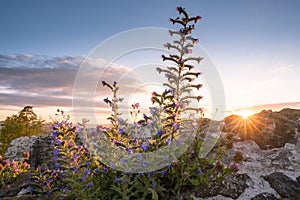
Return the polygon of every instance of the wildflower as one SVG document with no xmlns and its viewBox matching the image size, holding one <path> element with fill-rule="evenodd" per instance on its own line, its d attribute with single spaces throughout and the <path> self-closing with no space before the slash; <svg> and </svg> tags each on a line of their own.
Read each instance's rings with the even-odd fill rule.
<svg viewBox="0 0 300 200">
<path fill-rule="evenodd" d="M 121 125 L 125 125 L 125 121 L 121 118 L 118 118 L 118 123 Z"/>
<path fill-rule="evenodd" d="M 30 157 L 30 156 L 29 152 L 24 152 L 26 151 L 22 152 L 23 157 L 27 159 L 31 158 Z M 0 157 L 0 160 L 2 160 L 2 157 Z"/>
<path fill-rule="evenodd" d="M 71 186 L 68 186 L 64 189 L 67 191 L 71 191 L 72 187 L 71 189 Z"/>
<path fill-rule="evenodd" d="M 92 188 L 94 186 L 93 183 L 89 183 L 87 186 L 88 188 Z"/>
<path fill-rule="evenodd" d="M 113 83 L 114 88 L 117 84 L 117 82 L 115 80 Z"/>
<path fill-rule="evenodd" d="M 84 174 L 89 175 L 91 173 L 91 169 L 88 169 L 84 171 Z"/>
<path fill-rule="evenodd" d="M 30 168 L 30 164 L 29 164 L 26 162 L 24 162 L 23 165 L 25 168 Z"/>
<path fill-rule="evenodd" d="M 140 104 L 139 103 L 135 103 L 134 107 L 135 105 L 135 108 L 139 108 L 140 106 Z"/>
<path fill-rule="evenodd" d="M 61 164 L 57 163 L 55 165 L 55 169 L 60 169 L 61 168 Z"/>
<path fill-rule="evenodd" d="M 199 168 L 198 167 L 197 171 L 201 176 L 203 173 L 203 171 Z"/>
<path fill-rule="evenodd" d="M 169 138 L 168 141 L 167 140 L 166 145 L 170 145 L 171 144 L 171 140 Z"/>
<path fill-rule="evenodd" d="M 239 164 L 237 163 L 232 162 L 232 164 L 231 162 L 229 166 L 230 168 L 230 169 L 234 171 L 238 171 L 239 169 Z"/>
<path fill-rule="evenodd" d="M 120 178 L 115 177 L 114 181 L 118 183 L 119 181 L 120 183 Z"/>
<path fill-rule="evenodd" d="M 17 173 L 21 171 L 19 168 L 15 167 L 12 172 L 15 173 Z"/>
<path fill-rule="evenodd" d="M 118 131 L 120 135 L 121 135 L 125 134 L 125 131 L 121 128 L 119 128 Z"/>
<path fill-rule="evenodd" d="M 153 172 L 151 172 L 147 174 L 151 177 L 153 177 L 155 173 Z"/>
<path fill-rule="evenodd" d="M 188 172 L 184 172 L 183 174 L 183 178 L 188 179 L 189 177 L 189 173 Z"/>
<path fill-rule="evenodd" d="M 165 132 L 165 130 L 157 130 L 157 136 L 160 136 L 164 134 Z"/>
<path fill-rule="evenodd" d="M 151 119 L 145 114 L 143 114 L 143 118 L 146 120 Z"/>
<path fill-rule="evenodd" d="M 115 164 L 111 164 L 110 166 L 113 170 L 114 168 L 115 170 L 116 166 Z"/>
<path fill-rule="evenodd" d="M 155 91 L 153 92 L 152 93 L 152 97 L 154 97 L 158 95 Z"/>
<path fill-rule="evenodd" d="M 161 175 L 165 175 L 167 171 L 168 170 L 163 170 L 159 173 L 161 173 Z"/>
<path fill-rule="evenodd" d="M 59 150 L 56 148 L 54 148 L 53 153 L 54 157 L 57 157 L 59 154 Z"/>
<path fill-rule="evenodd" d="M 86 180 L 86 176 L 84 175 L 80 178 L 80 182 L 85 182 Z"/>
<path fill-rule="evenodd" d="M 86 165 L 88 168 L 91 164 L 91 162 L 87 162 Z"/>
<path fill-rule="evenodd" d="M 174 124 L 173 127 L 174 127 L 174 131 L 177 131 L 179 129 L 180 125 L 178 124 Z"/>
<path fill-rule="evenodd" d="M 108 173 L 108 169 L 107 168 L 103 168 L 103 172 L 106 173 Z"/>
<path fill-rule="evenodd" d="M 104 81 L 102 81 L 102 85 L 104 86 L 108 84 Z"/>
<path fill-rule="evenodd" d="M 106 98 L 102 100 L 104 101 L 104 102 L 108 104 L 109 103 L 109 99 L 107 98 Z"/>
<path fill-rule="evenodd" d="M 78 168 L 76 167 L 71 167 L 70 170 L 74 172 L 78 171 Z"/>
<path fill-rule="evenodd" d="M 13 160 L 11 163 L 12 168 L 13 167 L 17 167 L 18 162 L 17 164 L 17 162 Z"/>
</svg>

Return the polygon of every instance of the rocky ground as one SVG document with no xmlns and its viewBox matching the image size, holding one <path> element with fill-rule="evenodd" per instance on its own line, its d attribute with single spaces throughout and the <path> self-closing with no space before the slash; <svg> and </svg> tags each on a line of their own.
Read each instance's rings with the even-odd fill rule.
<svg viewBox="0 0 300 200">
<path fill-rule="evenodd" d="M 195 199 L 207 199 L 211 200 L 234 199 L 245 200 L 249 199 L 264 200 L 272 200 L 283 199 L 300 200 L 300 110 L 285 109 L 279 112 L 263 111 L 250 117 L 247 121 L 238 116 L 230 116 L 225 119 L 224 134 L 234 134 L 234 140 L 233 147 L 228 156 L 232 156 L 234 152 L 239 151 L 243 153 L 243 161 L 237 174 L 228 178 L 220 183 L 215 183 L 205 189 L 195 193 Z M 44 136 L 19 138 L 13 141 L 6 154 L 7 159 L 18 159 L 21 151 L 29 151 L 31 155 L 30 165 L 36 166 L 43 162 L 48 160 L 51 156 L 50 152 L 51 136 L 48 135 Z M 5 186 L 0 189 L 0 198 L 5 199 L 30 199 L 30 196 L 25 194 L 30 180 L 28 174 L 24 174 L 13 183 Z"/>
</svg>

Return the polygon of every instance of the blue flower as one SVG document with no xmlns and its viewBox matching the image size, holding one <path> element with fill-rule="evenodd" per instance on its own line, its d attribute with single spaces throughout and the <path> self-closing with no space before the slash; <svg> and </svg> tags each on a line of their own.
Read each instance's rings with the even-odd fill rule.
<svg viewBox="0 0 300 200">
<path fill-rule="evenodd" d="M 80 178 L 80 182 L 85 182 L 86 180 L 86 176 L 84 175 Z"/>
<path fill-rule="evenodd" d="M 155 173 L 153 172 L 151 172 L 147 174 L 151 177 L 153 177 Z"/>
<path fill-rule="evenodd" d="M 119 134 L 121 134 L 121 135 L 125 134 L 125 131 L 121 128 L 118 129 Z"/>
<path fill-rule="evenodd" d="M 160 136 L 164 134 L 165 132 L 165 130 L 157 130 L 157 136 Z"/>
<path fill-rule="evenodd" d="M 120 182 L 120 178 L 115 177 L 114 181 L 116 182 Z"/>
<path fill-rule="evenodd" d="M 93 183 L 90 183 L 86 186 L 89 188 L 93 187 L 94 186 Z"/>
<path fill-rule="evenodd" d="M 53 154 L 56 158 L 59 154 L 59 151 L 56 147 L 53 151 Z"/>
<path fill-rule="evenodd" d="M 122 125 L 125 125 L 125 121 L 121 118 L 118 118 L 118 123 Z"/>
<path fill-rule="evenodd" d="M 103 172 L 106 173 L 108 173 L 108 169 L 107 168 L 103 168 Z"/>
<path fill-rule="evenodd" d="M 84 171 L 84 174 L 89 175 L 91 173 L 91 169 L 88 169 Z"/>
<path fill-rule="evenodd" d="M 203 171 L 199 168 L 198 167 L 197 171 L 201 176 L 203 173 Z"/>
<path fill-rule="evenodd" d="M 76 172 L 74 171 L 78 171 L 78 168 L 74 167 L 71 167 L 70 170 Z"/>
<path fill-rule="evenodd" d="M 156 115 L 158 110 L 156 109 L 158 108 L 153 107 L 149 107 L 150 111 L 150 113 L 152 116 Z"/>
<path fill-rule="evenodd" d="M 60 169 L 61 165 L 61 164 L 56 163 L 55 166 L 56 169 Z"/>
<path fill-rule="evenodd" d="M 171 144 L 171 140 L 169 138 L 166 144 L 166 145 L 170 145 Z"/>
<path fill-rule="evenodd" d="M 57 137 L 58 135 L 58 131 L 57 130 L 52 132 L 52 136 Z"/>
<path fill-rule="evenodd" d="M 165 175 L 167 171 L 168 170 L 162 170 L 160 173 L 163 175 Z"/>
<path fill-rule="evenodd" d="M 91 164 L 91 162 L 87 162 L 86 165 L 88 168 Z"/>
<path fill-rule="evenodd" d="M 110 166 L 113 170 L 114 168 L 115 170 L 116 166 L 115 164 L 111 164 Z"/>
<path fill-rule="evenodd" d="M 177 131 L 179 129 L 180 125 L 178 124 L 174 124 L 173 127 L 174 127 L 174 131 Z"/>
</svg>

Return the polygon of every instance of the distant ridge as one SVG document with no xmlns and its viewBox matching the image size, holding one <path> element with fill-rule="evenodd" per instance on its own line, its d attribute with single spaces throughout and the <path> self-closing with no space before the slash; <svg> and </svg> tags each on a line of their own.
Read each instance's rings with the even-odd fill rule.
<svg viewBox="0 0 300 200">
<path fill-rule="evenodd" d="M 300 109 L 300 102 L 283 102 L 285 103 L 280 103 L 264 104 L 258 105 L 247 107 L 246 107 L 235 109 L 235 111 L 248 110 L 250 110 L 254 112 L 260 112 L 262 110 L 267 110 L 271 109 L 272 110 L 277 111 L 281 110 L 285 108 L 289 108 Z"/>
</svg>

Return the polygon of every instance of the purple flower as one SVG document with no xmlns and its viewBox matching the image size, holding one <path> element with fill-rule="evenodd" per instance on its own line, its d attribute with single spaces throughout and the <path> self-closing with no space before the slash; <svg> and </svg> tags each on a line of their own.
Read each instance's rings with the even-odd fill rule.
<svg viewBox="0 0 300 200">
<path fill-rule="evenodd" d="M 117 82 L 115 80 L 113 83 L 114 88 L 117 84 Z"/>
<path fill-rule="evenodd" d="M 89 188 L 93 187 L 94 186 L 93 183 L 90 183 L 86 186 Z"/>
<path fill-rule="evenodd" d="M 174 124 L 173 127 L 174 127 L 174 131 L 177 131 L 179 129 L 180 125 L 178 124 Z"/>
<path fill-rule="evenodd" d="M 84 175 L 80 178 L 80 182 L 85 182 L 86 180 L 86 176 Z"/>
<path fill-rule="evenodd" d="M 189 177 L 189 173 L 188 172 L 184 172 L 183 174 L 183 178 L 188 179 Z"/>
<path fill-rule="evenodd" d="M 153 177 L 155 173 L 154 172 L 150 172 L 148 175 L 151 177 Z"/>
<path fill-rule="evenodd" d="M 203 173 L 203 171 L 199 168 L 198 167 L 197 171 L 201 176 Z"/>
<path fill-rule="evenodd" d="M 122 125 L 125 125 L 125 121 L 121 118 L 118 118 L 118 123 Z"/>
<path fill-rule="evenodd" d="M 165 132 L 165 130 L 157 130 L 157 136 L 160 136 L 164 134 Z"/>
<path fill-rule="evenodd" d="M 61 164 L 56 163 L 55 165 L 55 169 L 60 169 L 61 165 Z"/>
<path fill-rule="evenodd" d="M 114 168 L 115 170 L 116 166 L 115 164 L 111 164 L 110 166 L 113 170 Z"/>
<path fill-rule="evenodd" d="M 91 164 L 91 162 L 87 162 L 86 165 L 88 168 Z"/>
<path fill-rule="evenodd" d="M 159 173 L 161 173 L 161 175 L 165 175 L 167 171 L 168 170 L 163 170 Z"/>
<path fill-rule="evenodd" d="M 103 172 L 106 173 L 108 173 L 108 169 L 107 168 L 103 168 Z"/>
<path fill-rule="evenodd" d="M 71 167 L 70 170 L 76 172 L 74 171 L 78 171 L 78 168 L 74 167 Z"/>
<path fill-rule="evenodd" d="M 88 169 L 84 171 L 84 174 L 89 175 L 91 173 L 91 169 Z"/>
<path fill-rule="evenodd" d="M 104 81 L 102 81 L 102 85 L 104 86 L 108 84 Z"/>
<path fill-rule="evenodd" d="M 238 171 L 239 169 L 239 165 L 240 164 L 231 162 L 229 168 L 230 166 L 230 169 L 234 171 Z"/>
<path fill-rule="evenodd" d="M 118 183 L 119 181 L 120 183 L 120 178 L 115 177 L 114 181 Z"/>
<path fill-rule="evenodd" d="M 120 135 L 121 135 L 125 134 L 125 131 L 121 128 L 119 128 L 118 131 Z"/>
<path fill-rule="evenodd" d="M 170 145 L 171 144 L 171 140 L 169 138 L 166 144 L 166 145 Z"/>
<path fill-rule="evenodd" d="M 108 104 L 109 103 L 109 99 L 107 98 L 106 98 L 102 100 L 104 101 L 104 102 Z"/>
<path fill-rule="evenodd" d="M 54 157 L 57 157 L 59 155 L 59 151 L 56 147 L 53 152 Z"/>
</svg>

